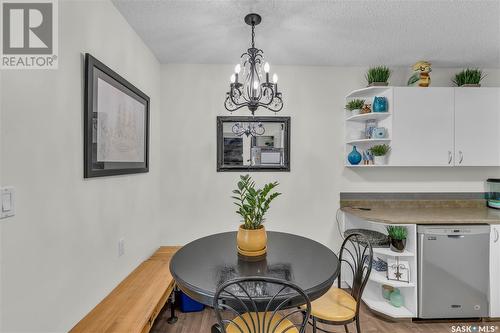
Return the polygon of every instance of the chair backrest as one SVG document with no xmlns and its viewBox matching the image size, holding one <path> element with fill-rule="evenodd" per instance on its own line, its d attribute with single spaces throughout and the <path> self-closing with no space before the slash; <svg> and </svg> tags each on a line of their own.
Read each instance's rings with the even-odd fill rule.
<svg viewBox="0 0 500 333">
<path fill-rule="evenodd" d="M 341 265 L 341 271 L 342 273 L 342 266 L 347 266 L 352 273 L 351 291 L 351 295 L 357 302 L 356 314 L 358 314 L 360 302 L 364 289 L 369 279 L 372 267 L 373 251 L 371 244 L 362 234 L 357 233 L 353 233 L 346 238 L 342 244 L 339 256 L 339 258 Z M 338 279 L 338 287 L 341 288 L 341 274 L 340 272 Z"/>
<path fill-rule="evenodd" d="M 298 331 L 304 333 L 310 316 L 311 306 L 309 298 L 301 288 L 290 282 L 275 278 L 265 277 L 247 277 L 230 280 L 218 286 L 214 299 L 214 308 L 222 332 L 226 333 L 226 327 L 231 326 L 233 332 L 244 333 L 282 333 Z M 229 314 L 232 319 L 223 319 L 223 313 L 225 318 Z M 302 305 L 306 306 L 300 309 L 296 307 Z"/>
</svg>

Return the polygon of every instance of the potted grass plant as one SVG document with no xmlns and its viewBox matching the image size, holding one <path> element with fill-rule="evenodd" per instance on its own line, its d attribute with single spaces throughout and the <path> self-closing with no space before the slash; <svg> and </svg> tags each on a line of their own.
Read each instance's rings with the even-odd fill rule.
<svg viewBox="0 0 500 333">
<path fill-rule="evenodd" d="M 272 191 L 280 184 L 277 182 L 269 183 L 258 189 L 253 179 L 248 175 L 241 175 L 237 185 L 237 189 L 233 190 L 233 194 L 232 198 L 237 201 L 233 202 L 238 208 L 236 213 L 242 217 L 243 224 L 240 225 L 237 235 L 237 242 L 238 252 L 245 256 L 259 256 L 266 253 L 267 245 L 267 235 L 263 225 L 265 215 L 270 207 L 270 203 L 282 193 Z"/>
<path fill-rule="evenodd" d="M 375 166 L 376 165 L 385 165 L 387 164 L 388 154 L 390 152 L 391 148 L 389 145 L 385 144 L 381 144 L 379 145 L 375 145 L 373 146 L 369 149 L 373 156 Z"/>
<path fill-rule="evenodd" d="M 485 76 L 481 70 L 477 68 L 467 68 L 456 74 L 452 81 L 456 86 L 461 87 L 480 87 L 481 85 L 480 83 Z"/>
<path fill-rule="evenodd" d="M 392 251 L 398 252 L 400 253 L 404 251 L 406 244 L 407 237 L 408 233 L 407 228 L 402 226 L 393 226 L 391 225 L 386 227 L 387 230 L 390 242 L 390 247 Z"/>
<path fill-rule="evenodd" d="M 361 113 L 361 109 L 362 109 L 365 103 L 365 101 L 361 99 L 355 99 L 348 101 L 345 107 L 346 110 L 351 111 L 352 116 L 353 115 L 357 115 Z"/>
<path fill-rule="evenodd" d="M 388 81 L 390 77 L 391 73 L 391 70 L 386 66 L 375 66 L 377 67 L 373 67 L 369 68 L 365 76 L 366 80 L 367 80 L 368 86 L 388 86 Z"/>
</svg>

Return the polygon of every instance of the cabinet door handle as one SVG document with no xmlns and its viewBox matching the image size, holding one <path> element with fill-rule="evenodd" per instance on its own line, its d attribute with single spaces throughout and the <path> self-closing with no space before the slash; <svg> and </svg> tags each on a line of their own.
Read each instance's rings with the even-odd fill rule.
<svg viewBox="0 0 500 333">
<path fill-rule="evenodd" d="M 464 156 L 463 157 L 463 152 L 461 151 L 459 151 L 459 164 L 461 164 L 463 160 Z"/>
<path fill-rule="evenodd" d="M 451 164 L 452 160 L 452 152 L 450 151 L 448 151 L 448 164 Z"/>
<path fill-rule="evenodd" d="M 497 229 L 493 229 L 495 234 L 494 244 L 495 243 L 497 243 L 500 237 L 499 232 Z"/>
</svg>

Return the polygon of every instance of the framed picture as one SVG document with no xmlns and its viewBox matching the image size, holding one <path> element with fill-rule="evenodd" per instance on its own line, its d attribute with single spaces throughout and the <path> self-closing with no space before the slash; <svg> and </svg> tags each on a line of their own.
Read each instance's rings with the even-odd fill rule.
<svg viewBox="0 0 500 333">
<path fill-rule="evenodd" d="M 149 172 L 149 115 L 150 101 L 149 97 L 122 77 L 88 53 L 85 56 L 84 130 L 84 178 Z"/>
<path fill-rule="evenodd" d="M 409 283 L 410 279 L 409 262 L 407 261 L 400 261 L 399 258 L 393 259 L 388 257 L 387 263 L 388 267 L 387 272 L 387 279 L 390 280 L 400 281 Z"/>
</svg>

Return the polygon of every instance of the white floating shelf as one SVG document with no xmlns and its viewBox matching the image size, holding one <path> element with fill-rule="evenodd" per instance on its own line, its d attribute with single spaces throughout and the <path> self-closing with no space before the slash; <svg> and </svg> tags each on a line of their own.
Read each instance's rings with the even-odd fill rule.
<svg viewBox="0 0 500 333">
<path fill-rule="evenodd" d="M 350 116 L 346 118 L 346 121 L 350 121 L 363 122 L 371 120 L 381 120 L 386 118 L 392 115 L 388 112 L 372 112 L 368 113 Z"/>
<path fill-rule="evenodd" d="M 386 143 L 391 141 L 392 140 L 388 138 L 384 138 L 382 139 L 363 139 L 349 140 L 345 143 L 350 144 L 367 144 L 374 143 L 372 144 L 382 143 Z"/>
<path fill-rule="evenodd" d="M 374 86 L 372 87 L 368 87 L 360 89 L 355 90 L 348 94 L 345 98 L 350 99 L 348 98 L 366 97 L 370 97 L 381 93 L 387 91 L 387 90 L 393 88 L 389 86 Z"/>
<path fill-rule="evenodd" d="M 377 283 L 381 284 L 385 284 L 396 288 L 402 288 L 415 287 L 415 284 L 411 282 L 409 283 L 401 281 L 396 281 L 387 279 L 386 276 L 386 272 L 379 272 L 373 269 L 372 270 L 369 279 L 370 280 Z"/>
<path fill-rule="evenodd" d="M 378 254 L 386 256 L 399 257 L 413 257 L 415 253 L 405 250 L 402 253 L 393 251 L 389 248 L 373 248 L 373 252 L 374 254 Z"/>
</svg>

